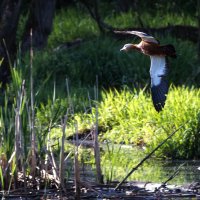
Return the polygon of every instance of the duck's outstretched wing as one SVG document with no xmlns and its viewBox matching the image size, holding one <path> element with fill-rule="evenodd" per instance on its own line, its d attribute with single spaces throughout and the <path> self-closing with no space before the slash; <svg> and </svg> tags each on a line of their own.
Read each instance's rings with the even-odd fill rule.
<svg viewBox="0 0 200 200">
<path fill-rule="evenodd" d="M 159 44 L 159 41 L 152 36 L 147 34 L 143 32 L 135 31 L 114 31 L 115 33 L 130 34 L 136 35 L 141 38 L 144 42 L 155 43 L 155 44 Z"/>
<path fill-rule="evenodd" d="M 167 61 L 165 56 L 151 56 L 151 65 L 150 69 L 151 83 L 151 88 L 152 98 L 155 109 L 159 112 L 163 109 L 167 96 L 166 96 L 168 92 L 169 86 L 168 82 L 166 78 L 168 70 Z"/>
</svg>

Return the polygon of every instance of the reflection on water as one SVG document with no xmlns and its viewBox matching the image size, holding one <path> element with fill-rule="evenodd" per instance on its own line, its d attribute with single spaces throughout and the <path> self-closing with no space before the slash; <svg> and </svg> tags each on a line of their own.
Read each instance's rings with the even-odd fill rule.
<svg viewBox="0 0 200 200">
<path fill-rule="evenodd" d="M 173 175 L 179 166 L 185 163 L 181 168 L 177 176 L 167 183 L 169 184 L 174 184 L 181 185 L 190 184 L 195 182 L 199 182 L 200 178 L 200 170 L 198 169 L 200 166 L 200 161 L 196 161 L 164 160 L 160 160 L 153 158 L 151 158 L 146 161 L 128 178 L 128 181 L 141 181 L 160 182 L 158 183 L 164 182 L 172 175 Z M 134 167 L 145 157 L 144 153 L 141 149 L 139 150 L 130 146 L 116 145 L 112 145 L 102 145 L 102 149 L 103 149 L 101 157 L 102 165 L 102 169 L 104 176 L 104 181 L 115 181 L 113 180 L 121 181 L 128 173 Z"/>
<path fill-rule="evenodd" d="M 173 175 L 180 166 L 184 163 L 184 164 L 179 170 L 179 174 L 167 183 L 169 184 L 182 185 L 194 183 L 200 181 L 200 160 L 196 161 L 189 160 L 185 161 L 181 160 L 163 160 L 152 157 L 144 162 L 128 179 L 128 181 L 134 181 L 155 182 L 160 183 L 164 182 L 169 179 L 169 177 Z M 121 181 L 146 155 L 144 151 L 135 147 L 126 145 L 106 144 L 101 144 L 101 164 L 102 170 L 104 177 L 104 182 L 113 181 Z M 87 148 L 83 148 L 81 159 L 84 164 L 82 165 L 83 177 L 87 179 L 95 180 L 94 159 L 94 155 L 91 155 L 92 150 L 88 151 L 88 144 Z"/>
<path fill-rule="evenodd" d="M 172 175 L 173 175 L 178 168 L 181 164 L 185 163 L 180 169 L 178 175 L 169 182 L 171 184 L 182 184 L 180 185 L 189 184 L 195 182 L 199 182 L 200 178 L 200 172 L 198 169 L 199 165 L 200 167 L 200 162 L 198 161 L 180 161 L 176 160 L 172 161 L 163 161 L 154 159 L 150 159 L 144 167 L 143 167 L 136 172 L 134 176 L 134 173 L 129 180 L 134 180 L 136 179 L 142 181 L 160 182 L 164 182 Z"/>
</svg>

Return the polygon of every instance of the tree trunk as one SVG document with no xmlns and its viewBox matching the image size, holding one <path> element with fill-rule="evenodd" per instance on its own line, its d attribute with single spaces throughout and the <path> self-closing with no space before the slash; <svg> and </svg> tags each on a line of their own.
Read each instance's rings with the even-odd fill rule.
<svg viewBox="0 0 200 200">
<path fill-rule="evenodd" d="M 16 52 L 16 33 L 20 12 L 21 4 L 22 0 L 3 0 L 0 4 L 0 59 L 5 59 L 0 67 L 0 82 L 2 82 L 3 86 L 8 82 L 10 74 L 10 67 L 12 66 L 8 66 L 13 59 Z"/>
<path fill-rule="evenodd" d="M 30 5 L 30 12 L 27 23 L 25 29 L 22 41 L 22 51 L 24 52 L 30 49 L 30 31 L 32 28 L 33 35 L 32 42 L 33 48 L 38 49 L 42 49 L 46 46 L 48 37 L 51 32 L 52 28 L 54 14 L 55 8 L 55 4 L 56 0 L 47 0 L 49 1 L 43 0 L 32 0 L 32 2 Z"/>
</svg>

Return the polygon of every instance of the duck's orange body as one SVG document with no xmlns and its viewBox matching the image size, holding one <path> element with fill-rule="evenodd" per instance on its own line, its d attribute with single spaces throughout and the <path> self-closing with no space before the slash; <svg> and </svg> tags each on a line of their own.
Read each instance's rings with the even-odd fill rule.
<svg viewBox="0 0 200 200">
<path fill-rule="evenodd" d="M 157 55 L 164 56 L 168 56 L 176 58 L 176 52 L 174 46 L 169 44 L 170 45 L 162 45 L 162 46 L 158 44 L 146 42 L 143 41 L 138 44 L 137 45 L 133 44 L 128 48 L 130 48 L 129 51 L 131 48 L 136 50 L 140 52 L 149 56 L 153 56 Z"/>
<path fill-rule="evenodd" d="M 166 57 L 171 57 L 176 58 L 176 52 L 174 46 L 170 44 L 166 45 L 160 45 L 158 40 L 157 40 L 153 37 L 152 36 L 142 32 L 134 31 L 115 31 L 118 33 L 129 34 L 133 34 L 138 36 L 143 40 L 138 44 L 125 44 L 121 50 L 122 51 L 136 50 L 146 55 L 150 56 L 151 62 L 150 70 L 151 82 L 151 86 L 152 98 L 155 109 L 159 112 L 163 109 L 166 100 L 166 96 L 168 92 L 169 86 L 167 79 L 166 79 L 168 68 L 166 60 Z"/>
</svg>

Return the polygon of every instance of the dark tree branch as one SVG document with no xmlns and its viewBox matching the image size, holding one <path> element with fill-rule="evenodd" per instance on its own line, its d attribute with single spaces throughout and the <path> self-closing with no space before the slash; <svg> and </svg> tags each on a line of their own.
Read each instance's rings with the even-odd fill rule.
<svg viewBox="0 0 200 200">
<path fill-rule="evenodd" d="M 161 35 L 166 34 L 170 34 L 176 37 L 176 38 L 185 39 L 189 40 L 193 42 L 197 42 L 198 41 L 198 34 L 199 36 L 200 39 L 200 32 L 199 30 L 199 35 L 198 32 L 198 27 L 179 25 L 169 26 L 165 27 L 155 28 L 145 28 L 145 25 L 142 20 L 138 11 L 136 11 L 137 18 L 140 24 L 140 27 L 135 27 L 123 29 L 124 30 L 134 30 L 143 31 L 154 35 L 155 34 L 159 34 Z M 80 1 L 87 9 L 93 19 L 95 20 L 98 25 L 100 31 L 103 32 L 108 31 L 112 32 L 115 30 L 122 30 L 105 23 L 102 19 L 99 13 L 99 7 L 98 0 L 91 1 L 81 0 Z M 122 35 L 118 35 L 122 38 L 127 38 L 128 36 Z M 199 38 L 199 53 L 200 51 L 200 40 Z M 137 0 L 135 3 L 135 7 L 137 8 Z M 200 16 L 199 18 L 199 25 L 200 23 Z M 200 9 L 200 6 L 197 7 Z M 129 36 L 131 37 L 133 37 L 134 36 Z M 200 1 L 200 0 L 196 0 L 199 1 Z"/>
<path fill-rule="evenodd" d="M 102 19 L 99 12 L 99 1 L 97 0 L 92 1 L 92 3 L 89 2 L 85 0 L 80 0 L 80 1 L 87 9 L 91 16 L 96 22 L 99 28 L 100 32 L 105 32 L 107 30 L 111 31 L 115 29 L 111 26 L 105 23 Z"/>
</svg>

